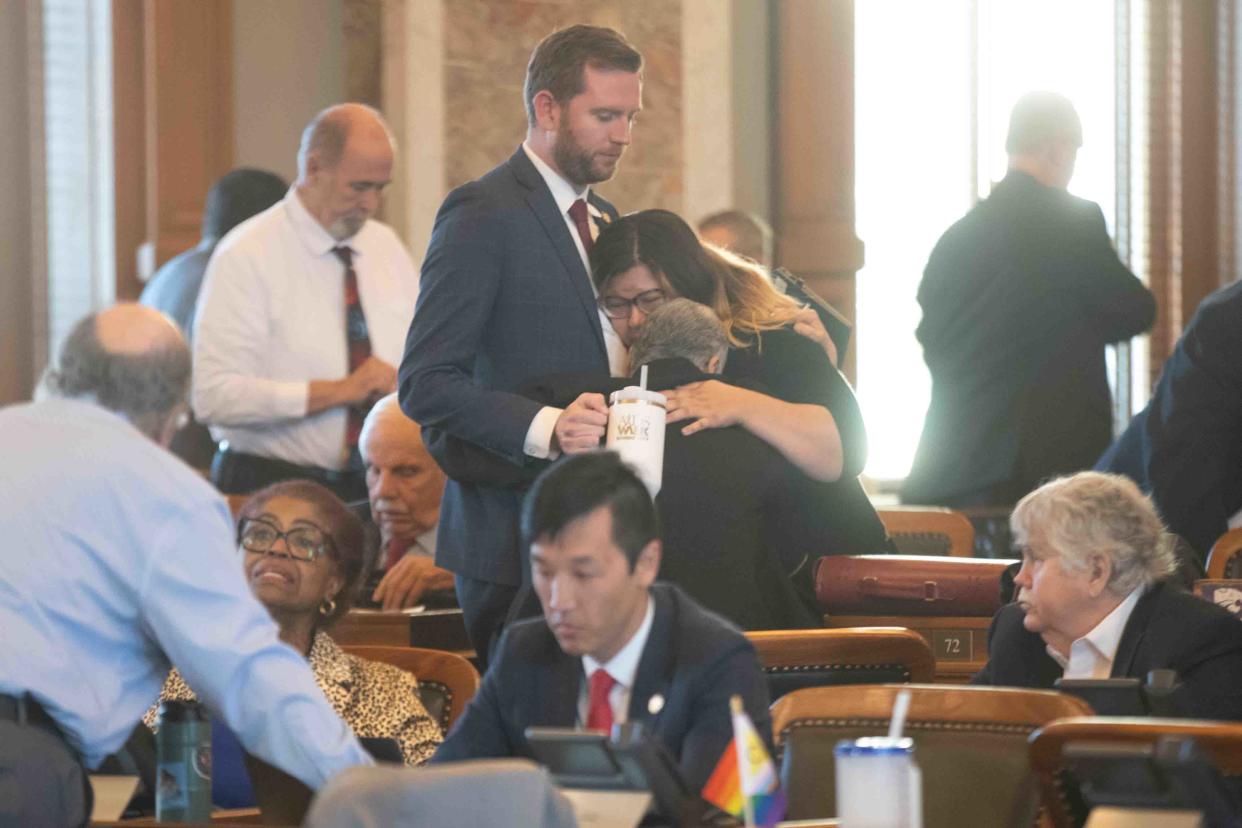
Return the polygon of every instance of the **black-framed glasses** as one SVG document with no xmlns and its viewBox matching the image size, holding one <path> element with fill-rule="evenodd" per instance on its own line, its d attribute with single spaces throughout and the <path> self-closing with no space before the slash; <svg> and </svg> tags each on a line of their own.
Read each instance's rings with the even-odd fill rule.
<svg viewBox="0 0 1242 828">
<path fill-rule="evenodd" d="M 616 319 L 624 319 L 630 316 L 632 307 L 637 307 L 643 314 L 649 314 L 666 302 L 667 298 L 663 289 L 657 288 L 639 294 L 631 299 L 627 299 L 617 296 L 604 296 L 599 298 L 599 305 L 608 317 Z"/>
<path fill-rule="evenodd" d="M 284 539 L 286 555 L 296 560 L 311 562 L 329 553 L 332 545 L 332 539 L 321 530 L 312 526 L 297 526 L 285 532 L 264 518 L 247 518 L 242 521 L 239 530 L 239 544 L 244 551 L 262 554 L 271 554 L 278 540 Z"/>
</svg>

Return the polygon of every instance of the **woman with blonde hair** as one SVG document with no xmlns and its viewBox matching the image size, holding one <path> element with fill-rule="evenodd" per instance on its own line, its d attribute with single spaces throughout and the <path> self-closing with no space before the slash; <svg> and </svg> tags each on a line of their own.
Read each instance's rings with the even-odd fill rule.
<svg viewBox="0 0 1242 828">
<path fill-rule="evenodd" d="M 623 341 L 628 345 L 648 313 L 670 298 L 684 297 L 710 307 L 723 323 L 731 345 L 722 376 L 727 382 L 707 381 L 669 391 L 669 421 L 693 420 L 682 430 L 689 435 L 700 429 L 739 425 L 766 441 L 813 479 L 827 482 L 856 477 L 865 462 L 866 438 L 859 409 L 850 387 L 831 362 L 831 345 L 815 314 L 773 288 L 763 269 L 748 260 L 702 242 L 679 216 L 666 210 L 645 210 L 622 217 L 603 229 L 591 250 L 592 277 L 598 290 L 600 306 Z"/>
</svg>

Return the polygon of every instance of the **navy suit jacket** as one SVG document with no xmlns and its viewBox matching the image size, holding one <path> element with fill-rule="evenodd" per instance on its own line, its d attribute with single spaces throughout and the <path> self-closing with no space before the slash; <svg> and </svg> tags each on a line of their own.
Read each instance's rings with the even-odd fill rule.
<svg viewBox="0 0 1242 828">
<path fill-rule="evenodd" d="M 549 188 L 521 147 L 506 163 L 449 194 L 439 210 L 421 273 L 420 293 L 398 377 L 401 408 L 422 426 L 426 442 L 443 431 L 497 453 L 520 465 L 526 462 L 524 438 L 540 404 L 513 392 L 528 379 L 553 373 L 609 370 L 598 310 L 589 277 Z M 518 585 L 522 579 L 518 550 L 519 495 L 510 489 L 448 481 L 442 503 L 436 563 L 458 574 L 491 583 Z M 611 218 L 617 215 L 612 206 L 593 194 L 590 201 Z"/>
<path fill-rule="evenodd" d="M 1242 721 L 1242 622 L 1218 606 L 1165 582 L 1153 586 L 1139 599 L 1126 624 L 1113 661 L 1112 678 L 1145 678 L 1150 670 L 1173 669 L 1182 685 L 1172 698 L 1179 715 L 1197 718 Z M 1047 653 L 1044 639 L 1023 627 L 1024 614 L 1019 605 L 1010 603 L 997 612 L 989 632 L 989 662 L 973 681 L 977 684 L 1050 689 L 1063 670 Z"/>
<path fill-rule="evenodd" d="M 1024 173 L 1011 171 L 988 196 L 946 232 L 931 253 L 917 296 L 924 315 L 916 331 L 933 384 L 921 440 L 902 494 L 907 503 L 954 503 L 954 498 L 989 488 L 1005 488 L 1018 497 L 1048 477 L 1090 468 L 1112 438 L 1112 422 L 1104 344 L 1127 339 L 1149 328 L 1155 316 L 1154 297 L 1116 256 L 1099 205 L 1040 184 Z"/>
<path fill-rule="evenodd" d="M 1127 475 L 1152 496 L 1161 515 L 1171 530 L 1187 540 L 1203 561 L 1216 539 L 1228 529 L 1228 519 L 1242 507 L 1242 282 L 1218 290 L 1203 300 L 1170 356 L 1148 406 L 1135 417 L 1118 441 L 1099 459 L 1096 469 Z"/>
<path fill-rule="evenodd" d="M 692 791 L 700 791 L 732 738 L 729 697 L 740 694 L 747 712 L 771 751 L 771 730 L 767 684 L 753 646 L 735 626 L 703 609 L 672 585 L 655 583 L 649 592 L 655 606 L 652 626 L 638 666 L 627 721 L 643 723 L 645 733 L 661 740 L 677 762 Z M 501 757 L 533 757 L 524 733 L 528 726 L 573 728 L 577 723 L 579 692 L 585 678 L 581 657 L 564 654 L 543 618 L 527 620 L 508 627 L 480 689 L 431 761 L 438 762 Z M 664 700 L 662 706 L 650 703 L 657 694 Z"/>
</svg>

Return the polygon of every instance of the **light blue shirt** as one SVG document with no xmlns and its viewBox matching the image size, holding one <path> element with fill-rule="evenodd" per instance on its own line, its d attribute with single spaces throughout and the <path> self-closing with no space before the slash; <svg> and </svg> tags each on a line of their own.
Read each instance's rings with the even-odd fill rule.
<svg viewBox="0 0 1242 828">
<path fill-rule="evenodd" d="M 318 789 L 336 770 L 371 761 L 318 688 L 305 658 L 278 640 L 276 626 L 245 582 L 226 503 L 200 476 L 116 414 L 85 400 L 50 399 L 0 410 L 0 692 L 17 696 L 28 691 L 54 718 L 90 768 L 120 748 L 146 709 L 157 699 L 171 659 L 215 715 L 221 716 L 250 752 Z"/>
</svg>

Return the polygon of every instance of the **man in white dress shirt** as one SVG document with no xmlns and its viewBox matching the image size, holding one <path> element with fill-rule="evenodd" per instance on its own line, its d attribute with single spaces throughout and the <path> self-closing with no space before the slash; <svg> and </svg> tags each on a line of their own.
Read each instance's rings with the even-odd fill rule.
<svg viewBox="0 0 1242 828">
<path fill-rule="evenodd" d="M 0 480 L 0 631 L 0 825 L 81 825 L 89 818 L 90 794 L 83 772 L 118 750 L 158 693 L 172 662 L 198 690 L 212 714 L 220 716 L 252 753 L 317 789 L 338 769 L 370 762 L 346 724 L 331 709 L 302 655 L 280 642 L 274 622 L 253 596 L 238 565 L 233 525 L 226 503 L 201 477 L 165 449 L 184 414 L 190 371 L 189 348 L 173 323 L 155 310 L 136 305 L 120 305 L 82 320 L 68 337 L 46 382 L 47 399 L 0 410 L 0 453 L 7 467 Z"/>
<path fill-rule="evenodd" d="M 1086 471 L 1048 482 L 1019 501 L 1010 520 L 1014 538 L 1023 548 L 1022 566 L 1014 580 L 1018 601 L 1000 609 L 989 632 L 989 660 L 974 683 L 1051 689 L 1056 679 L 1146 678 L 1151 670 L 1164 669 L 1175 671 L 1179 684 L 1172 697 L 1173 713 L 1189 717 L 1228 720 L 1242 720 L 1242 623 L 1221 607 L 1183 591 L 1170 577 L 1175 568 L 1173 536 L 1167 535 L 1152 503 L 1127 477 Z M 1101 715 L 1122 713 L 1098 708 Z"/>
<path fill-rule="evenodd" d="M 193 402 L 196 415 L 223 444 L 212 467 L 212 480 L 225 493 L 246 493 L 282 479 L 305 478 L 325 484 L 349 503 L 367 497 L 357 440 L 369 405 L 396 388 L 396 368 L 417 297 L 418 276 L 405 247 L 390 228 L 372 219 L 393 171 L 394 144 L 387 126 L 377 111 L 360 104 L 342 104 L 320 112 L 305 129 L 298 155 L 299 176 L 283 201 L 234 229 L 218 245 L 209 264 L 195 324 Z"/>
</svg>

